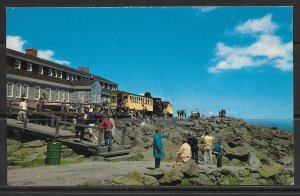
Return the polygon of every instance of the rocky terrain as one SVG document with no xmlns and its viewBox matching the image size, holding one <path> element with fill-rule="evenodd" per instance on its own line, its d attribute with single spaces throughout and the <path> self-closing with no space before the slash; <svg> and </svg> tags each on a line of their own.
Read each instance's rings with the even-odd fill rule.
<svg viewBox="0 0 300 196">
<path fill-rule="evenodd" d="M 141 120 L 127 119 L 120 119 L 116 120 L 117 127 L 126 127 L 126 146 L 133 153 L 139 154 L 142 158 L 135 161 L 153 161 L 152 152 L 152 136 L 156 127 L 162 130 L 169 133 L 169 139 L 164 139 L 165 157 L 162 161 L 163 162 L 172 164 L 177 151 L 186 130 L 192 131 L 199 137 L 203 135 L 206 130 L 217 139 L 223 139 L 222 144 L 225 150 L 223 161 L 223 168 L 218 169 L 214 166 L 213 168 L 208 168 L 203 165 L 202 158 L 202 144 L 200 144 L 199 153 L 200 165 L 196 165 L 192 160 L 182 166 L 172 169 L 171 167 L 153 170 L 131 172 L 125 175 L 117 176 L 112 176 L 110 179 L 103 181 L 100 176 L 91 183 L 87 183 L 82 185 L 163 185 L 228 185 L 285 185 L 292 184 L 294 180 L 293 173 L 294 175 L 293 132 L 277 130 L 266 127 L 251 125 L 240 119 L 225 117 L 221 118 L 217 117 L 211 117 L 195 120 L 174 118 L 164 119 L 156 119 L 156 122 L 145 122 Z M 46 146 L 45 142 L 38 140 L 22 143 L 12 139 L 8 139 L 8 168 L 23 167 L 32 167 L 42 165 L 45 158 Z M 72 160 L 71 163 L 84 159 L 82 156 L 77 155 L 70 149 L 64 146 L 62 154 L 62 160 Z M 121 133 L 117 129 L 115 137 L 117 142 L 121 140 Z"/>
</svg>

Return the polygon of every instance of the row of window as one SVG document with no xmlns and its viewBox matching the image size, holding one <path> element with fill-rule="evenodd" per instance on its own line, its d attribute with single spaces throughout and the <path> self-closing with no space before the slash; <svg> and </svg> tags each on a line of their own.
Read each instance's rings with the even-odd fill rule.
<svg viewBox="0 0 300 196">
<path fill-rule="evenodd" d="M 19 83 L 14 84 L 10 82 L 8 83 L 7 84 L 7 97 L 13 97 L 15 91 L 15 98 L 21 98 L 22 94 L 25 98 L 28 98 L 29 89 L 29 85 L 25 84 L 23 86 Z M 69 102 L 69 91 L 60 90 L 56 89 L 55 91 L 55 93 L 56 91 L 54 100 L 57 101 L 64 101 Z M 34 90 L 33 95 L 34 95 L 34 99 L 39 100 L 41 96 L 41 90 L 39 86 L 34 86 Z M 45 95 L 48 100 L 51 101 L 52 99 L 52 89 L 47 87 Z"/>
<path fill-rule="evenodd" d="M 134 96 L 129 96 L 130 101 L 131 103 L 135 103 L 149 105 L 153 105 L 153 100 L 151 99 L 145 98 Z"/>
<path fill-rule="evenodd" d="M 62 71 L 49 68 L 48 71 L 48 76 L 51 76 L 63 79 L 63 75 Z M 66 75 L 65 79 L 68 80 L 72 81 L 83 80 L 89 80 L 89 79 L 84 77 L 80 77 L 76 75 L 71 75 L 73 74 L 66 73 Z M 117 90 L 117 88 L 115 85 L 104 83 L 101 82 L 101 86 L 104 88 L 112 90 Z M 21 60 L 17 59 L 15 61 L 15 68 L 20 69 L 21 69 Z M 40 65 L 38 69 L 38 74 L 44 74 L 44 67 Z M 32 73 L 32 63 L 27 63 L 27 71 L 31 71 Z"/>
<path fill-rule="evenodd" d="M 57 70 L 49 68 L 48 72 L 48 76 L 58 77 L 59 78 L 63 78 L 63 76 L 62 71 Z M 88 78 L 86 78 L 82 77 L 78 78 L 78 76 L 67 73 L 66 74 L 66 80 L 75 81 L 79 79 L 79 80 L 88 80 Z M 18 59 L 16 59 L 15 62 L 15 68 L 20 69 L 21 69 L 21 61 Z M 38 69 L 38 73 L 40 74 L 44 74 L 44 67 L 40 65 Z M 31 63 L 27 63 L 27 71 L 32 71 L 32 65 Z"/>
</svg>

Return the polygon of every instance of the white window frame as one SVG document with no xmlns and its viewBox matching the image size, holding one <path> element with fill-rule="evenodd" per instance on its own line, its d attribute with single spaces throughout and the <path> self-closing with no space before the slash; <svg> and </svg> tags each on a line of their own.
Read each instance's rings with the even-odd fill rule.
<svg viewBox="0 0 300 196">
<path fill-rule="evenodd" d="M 57 70 L 53 70 L 53 77 L 57 77 L 58 75 L 58 74 Z"/>
<path fill-rule="evenodd" d="M 52 97 L 51 96 L 52 92 L 51 88 L 46 88 L 46 97 L 48 93 L 48 89 L 49 91 L 50 89 L 49 98 L 47 96 L 47 98 L 50 102 Z"/>
<path fill-rule="evenodd" d="M 66 102 L 69 102 L 69 91 L 66 91 L 65 94 Z"/>
<path fill-rule="evenodd" d="M 25 95 L 25 98 L 28 98 L 29 89 L 29 85 L 28 84 L 24 84 L 23 87 L 23 88 L 22 94 L 26 94 Z M 25 89 L 26 89 L 26 93 L 25 93 Z"/>
<path fill-rule="evenodd" d="M 63 89 L 60 93 L 60 100 L 63 102 L 65 99 L 65 91 Z"/>
<path fill-rule="evenodd" d="M 21 98 L 22 93 L 21 88 L 22 90 L 22 86 L 21 83 L 16 83 L 15 86 L 15 97 L 17 98 Z M 17 87 L 19 91 L 19 94 L 17 94 Z M 19 88 L 18 86 L 19 84 Z"/>
<path fill-rule="evenodd" d="M 32 64 L 31 63 L 27 63 L 27 71 L 33 72 L 32 71 Z"/>
<path fill-rule="evenodd" d="M 80 80 L 83 80 L 83 77 L 80 77 Z"/>
<path fill-rule="evenodd" d="M 61 78 L 62 78 L 62 71 L 58 71 L 58 77 Z"/>
<path fill-rule="evenodd" d="M 13 93 L 14 85 L 12 82 L 8 82 L 7 85 L 7 97 L 13 97 Z M 8 87 L 10 83 L 11 85 L 11 95 L 8 94 L 9 87 L 8 89 Z"/>
<path fill-rule="evenodd" d="M 38 69 L 38 73 L 41 74 L 43 74 L 44 70 L 43 66 L 40 65 Z"/>
<path fill-rule="evenodd" d="M 34 99 L 39 100 L 40 98 L 40 89 L 41 91 L 40 86 L 34 86 Z M 38 88 L 38 98 L 35 97 L 36 93 L 36 88 Z"/>
<path fill-rule="evenodd" d="M 60 92 L 57 88 L 56 91 L 56 95 L 55 100 L 58 101 L 60 100 Z"/>
<path fill-rule="evenodd" d="M 78 80 L 78 76 L 75 76 L 75 80 L 77 81 Z"/>
<path fill-rule="evenodd" d="M 15 67 L 16 69 L 20 69 L 21 67 L 21 60 L 17 59 L 15 59 Z M 17 64 L 17 62 L 18 62 L 18 63 Z"/>
<path fill-rule="evenodd" d="M 53 76 L 53 71 L 54 70 L 50 69 L 48 71 L 48 76 Z"/>
<path fill-rule="evenodd" d="M 73 81 L 74 80 L 74 76 L 72 75 L 71 74 L 70 80 Z"/>
<path fill-rule="evenodd" d="M 66 73 L 66 80 L 69 80 L 70 78 L 69 73 Z"/>
</svg>

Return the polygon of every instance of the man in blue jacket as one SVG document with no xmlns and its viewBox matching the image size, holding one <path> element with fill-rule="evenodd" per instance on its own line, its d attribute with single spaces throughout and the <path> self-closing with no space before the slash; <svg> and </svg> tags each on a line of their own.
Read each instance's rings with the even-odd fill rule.
<svg viewBox="0 0 300 196">
<path fill-rule="evenodd" d="M 222 167 L 222 158 L 224 150 L 223 146 L 221 144 L 221 140 L 220 138 L 214 146 L 214 154 L 216 155 L 217 163 L 217 167 Z"/>
<path fill-rule="evenodd" d="M 155 134 L 153 136 L 153 155 L 155 159 L 155 168 L 159 168 L 160 167 L 160 163 L 161 159 L 162 158 L 164 157 L 163 146 L 162 138 L 168 138 L 169 136 L 169 134 L 163 134 L 162 135 L 161 130 L 157 129 L 156 131 L 155 129 Z"/>
</svg>

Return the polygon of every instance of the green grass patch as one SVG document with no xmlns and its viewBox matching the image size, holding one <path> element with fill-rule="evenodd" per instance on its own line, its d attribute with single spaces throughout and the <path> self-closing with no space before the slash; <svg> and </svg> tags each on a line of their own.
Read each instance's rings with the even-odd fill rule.
<svg viewBox="0 0 300 196">
<path fill-rule="evenodd" d="M 193 185 L 188 179 L 184 178 L 182 179 L 181 180 L 181 184 L 178 186 L 192 186 Z"/>
</svg>

